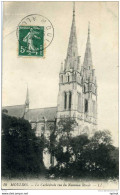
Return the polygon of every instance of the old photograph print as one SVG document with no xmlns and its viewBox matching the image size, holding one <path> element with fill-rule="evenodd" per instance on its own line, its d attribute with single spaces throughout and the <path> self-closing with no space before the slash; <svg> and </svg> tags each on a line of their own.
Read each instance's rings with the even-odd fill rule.
<svg viewBox="0 0 120 195">
<path fill-rule="evenodd" d="M 59 2 L 11 2 L 3 2 L 3 22 L 2 53 L 2 100 L 1 155 L 2 189 L 31 189 L 35 190 L 42 189 L 87 189 L 105 190 L 118 189 L 119 171 L 118 108 L 118 2 Z"/>
</svg>

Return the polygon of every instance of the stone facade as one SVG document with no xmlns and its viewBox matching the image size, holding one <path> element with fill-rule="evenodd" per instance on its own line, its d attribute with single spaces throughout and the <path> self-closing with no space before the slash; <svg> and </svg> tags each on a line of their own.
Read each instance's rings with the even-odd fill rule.
<svg viewBox="0 0 120 195">
<path fill-rule="evenodd" d="M 58 98 L 57 109 L 58 107 L 57 114 L 57 121 L 62 117 L 70 117 L 75 118 L 76 121 L 78 125 L 76 129 L 75 134 L 79 135 L 83 133 L 87 133 L 90 137 L 92 135 L 97 128 L 97 84 L 95 74 L 95 70 L 93 69 L 92 58 L 91 48 L 90 41 L 90 25 L 89 23 L 88 30 L 88 34 L 84 59 L 84 61 L 82 65 L 80 61 L 80 56 L 78 56 L 77 41 L 76 31 L 75 20 L 75 12 L 73 9 L 73 18 L 70 35 L 67 54 L 64 64 L 62 62 L 61 67 L 61 68 L 59 76 L 59 89 Z"/>
</svg>

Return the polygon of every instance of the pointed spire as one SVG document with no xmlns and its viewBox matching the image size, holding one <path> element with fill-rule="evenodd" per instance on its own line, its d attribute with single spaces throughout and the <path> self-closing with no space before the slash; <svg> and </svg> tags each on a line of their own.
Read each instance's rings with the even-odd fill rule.
<svg viewBox="0 0 120 195">
<path fill-rule="evenodd" d="M 88 35 L 90 39 L 90 22 L 88 22 Z"/>
<path fill-rule="evenodd" d="M 29 97 L 28 84 L 27 86 L 27 90 L 25 103 L 24 116 L 23 116 L 26 120 L 26 117 L 29 121 Z"/>
<path fill-rule="evenodd" d="M 75 2 L 73 2 L 73 17 L 75 17 Z"/>
<path fill-rule="evenodd" d="M 27 88 L 26 99 L 25 104 L 28 108 L 29 106 L 29 95 L 28 86 L 27 84 Z"/>
<path fill-rule="evenodd" d="M 82 56 L 78 56 L 77 59 L 77 69 L 79 73 L 81 69 L 80 64 L 80 57 Z"/>
<path fill-rule="evenodd" d="M 92 69 L 92 54 L 91 50 L 90 37 L 90 21 L 88 24 L 88 36 L 86 45 L 86 49 L 85 53 L 83 66 L 86 68 L 91 67 Z"/>
<path fill-rule="evenodd" d="M 63 68 L 63 63 L 62 61 L 61 66 L 60 73 L 63 73 L 64 69 Z"/>
<path fill-rule="evenodd" d="M 77 41 L 76 31 L 75 20 L 75 2 L 73 2 L 73 16 L 71 30 L 70 34 L 68 47 L 66 60 L 65 65 L 65 69 L 76 69 L 77 67 L 77 58 L 78 54 Z"/>
</svg>

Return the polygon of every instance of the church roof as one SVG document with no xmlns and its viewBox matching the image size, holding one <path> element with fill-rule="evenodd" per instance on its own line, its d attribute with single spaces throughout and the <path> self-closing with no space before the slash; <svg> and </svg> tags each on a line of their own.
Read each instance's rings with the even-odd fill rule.
<svg viewBox="0 0 120 195">
<path fill-rule="evenodd" d="M 25 109 L 25 105 L 17 105 L 13 106 L 6 106 L 1 109 L 4 110 L 4 109 L 8 111 L 7 114 L 11 116 L 14 116 L 18 118 L 22 118 L 24 114 Z"/>
<path fill-rule="evenodd" d="M 51 121 L 55 120 L 57 113 L 57 107 L 45 107 L 47 108 L 43 108 L 29 109 L 29 110 L 25 115 L 25 119 L 32 121 L 38 121 L 44 118 L 45 119 Z M 7 114 L 11 116 L 16 116 L 14 117 L 20 118 L 24 116 L 25 106 L 26 105 L 16 105 L 18 106 L 14 105 L 16 106 L 6 106 L 2 108 L 2 110 L 6 110 L 8 111 Z"/>
<path fill-rule="evenodd" d="M 42 108 L 30 109 L 26 116 L 28 120 L 33 121 L 38 121 L 42 119 L 43 119 L 43 117 L 47 120 L 51 121 L 55 120 L 57 113 L 57 107 L 48 107 L 46 108 Z"/>
</svg>

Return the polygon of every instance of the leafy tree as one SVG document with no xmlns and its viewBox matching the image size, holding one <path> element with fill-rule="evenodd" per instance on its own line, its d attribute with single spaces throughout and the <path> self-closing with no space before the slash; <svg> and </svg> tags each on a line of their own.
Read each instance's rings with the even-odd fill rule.
<svg viewBox="0 0 120 195">
<path fill-rule="evenodd" d="M 61 118 L 59 122 L 58 123 L 57 129 L 58 127 L 57 131 L 59 135 L 62 134 L 62 135 L 66 135 L 68 139 L 71 135 L 72 134 L 72 130 L 73 132 L 75 127 L 76 127 L 76 123 L 75 119 L 68 117 L 66 118 Z"/>
<path fill-rule="evenodd" d="M 83 150 L 85 145 L 87 145 L 90 141 L 88 138 L 88 136 L 83 134 L 83 135 L 78 136 L 71 138 L 70 142 L 71 148 L 72 146 L 73 153 L 75 156 L 75 160 L 77 161 L 79 156 L 80 156 Z"/>
<path fill-rule="evenodd" d="M 52 151 L 54 151 L 54 156 L 56 157 L 57 161 L 57 165 L 53 167 L 50 168 L 50 175 L 54 174 L 56 176 L 54 177 L 64 178 L 68 177 L 69 178 L 85 178 L 96 179 L 117 178 L 118 176 L 118 158 L 116 158 L 116 156 L 118 157 L 118 152 L 117 154 L 116 149 L 112 144 L 112 140 L 110 132 L 108 130 L 102 131 L 96 131 L 94 135 L 91 138 L 86 135 L 80 135 L 75 137 L 73 136 L 74 132 L 74 129 L 75 121 L 70 119 L 71 118 L 65 118 L 67 119 L 62 119 L 59 121 L 58 128 L 54 133 L 53 135 L 54 137 L 54 141 L 52 147 Z"/>
<path fill-rule="evenodd" d="M 99 132 L 95 132 L 94 136 L 92 138 L 86 139 L 83 134 L 83 138 L 82 135 L 75 138 L 73 138 L 80 141 L 76 142 L 75 141 L 76 148 L 74 151 L 78 152 L 77 157 L 74 162 L 74 169 L 72 169 L 72 173 L 73 177 L 78 177 L 95 178 L 99 178 L 97 179 L 104 178 L 102 179 L 107 178 L 117 177 L 118 175 L 118 164 L 115 160 L 111 158 L 111 152 L 114 151 L 115 151 L 115 147 L 112 145 L 112 141 L 111 136 L 109 131 L 97 131 Z M 80 140 L 81 138 L 81 142 Z"/>
<path fill-rule="evenodd" d="M 91 139 L 91 143 L 93 143 L 96 147 L 100 145 L 101 144 L 103 144 L 107 146 L 107 145 L 111 145 L 112 143 L 112 139 L 110 131 L 106 130 L 102 131 L 99 130 L 98 132 L 97 130 Z"/>
<path fill-rule="evenodd" d="M 55 169 L 53 166 L 50 169 L 50 174 L 54 173 L 60 176 L 62 174 L 64 174 L 65 168 L 63 167 L 66 167 L 66 171 L 67 170 L 69 166 L 69 162 L 71 157 L 71 153 L 70 140 L 72 136 L 72 132 L 74 129 L 76 123 L 74 119 L 68 118 L 62 118 L 58 123 L 55 130 L 52 133 L 50 137 L 50 143 L 51 143 L 49 147 L 49 151 L 51 152 L 52 156 L 54 156 L 55 157 L 57 161 L 57 165 Z M 63 173 L 62 171 L 63 169 Z"/>
<path fill-rule="evenodd" d="M 37 175 L 42 174 L 45 170 L 43 162 L 42 154 L 44 146 L 44 140 L 43 138 L 39 138 L 35 136 L 35 132 L 31 129 L 31 127 L 30 123 L 22 118 L 18 118 L 9 116 L 3 113 L 2 116 L 2 176 L 7 177 L 16 177 L 20 176 L 22 177 L 28 175 Z"/>
</svg>

